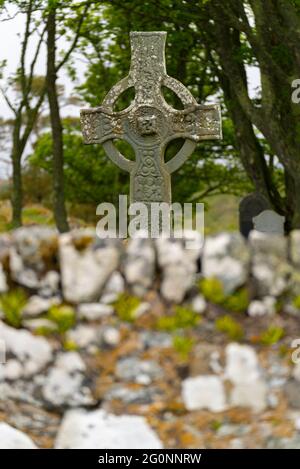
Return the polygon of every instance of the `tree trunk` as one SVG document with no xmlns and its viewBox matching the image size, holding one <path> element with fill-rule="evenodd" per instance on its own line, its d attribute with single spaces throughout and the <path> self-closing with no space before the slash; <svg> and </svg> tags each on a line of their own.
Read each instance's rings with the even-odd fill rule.
<svg viewBox="0 0 300 469">
<path fill-rule="evenodd" d="M 52 131 L 53 147 L 53 178 L 54 200 L 54 215 L 57 227 L 60 232 L 65 232 L 69 230 L 65 205 L 64 188 L 64 184 L 63 161 L 64 157 L 63 148 L 63 132 L 59 108 L 56 84 L 56 37 L 56 17 L 55 10 L 53 9 L 48 12 L 47 27 L 47 74 L 46 78 L 47 86 L 47 90 L 50 112 L 50 118 Z"/>
<path fill-rule="evenodd" d="M 23 198 L 22 183 L 21 162 L 21 158 L 22 152 L 21 155 L 16 146 L 12 151 L 13 172 L 12 179 L 13 184 L 12 187 L 12 208 L 13 212 L 12 217 L 12 227 L 15 228 L 22 226 L 22 202 Z"/>
</svg>

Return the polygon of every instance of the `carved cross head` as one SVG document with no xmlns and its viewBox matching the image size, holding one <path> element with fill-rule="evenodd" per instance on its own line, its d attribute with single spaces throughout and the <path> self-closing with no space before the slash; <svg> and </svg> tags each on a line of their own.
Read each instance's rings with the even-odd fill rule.
<svg viewBox="0 0 300 469">
<path fill-rule="evenodd" d="M 165 61 L 165 50 L 166 32 L 132 32 L 130 36 L 131 40 L 131 64 L 128 76 L 123 79 L 108 92 L 101 106 L 97 108 L 81 110 L 81 121 L 84 140 L 85 144 L 102 144 L 108 157 L 117 165 L 130 173 L 130 180 L 131 202 L 171 202 L 171 189 L 170 174 L 179 168 L 192 153 L 197 143 L 202 140 L 218 139 L 222 138 L 220 108 L 219 104 L 199 105 L 188 90 L 182 83 L 167 75 Z M 129 88 L 134 88 L 136 94 L 133 101 L 125 110 L 114 112 L 114 105 L 121 94 Z M 129 160 L 117 150 L 114 144 L 114 139 L 124 139 L 133 147 L 135 154 L 135 161 Z M 164 161 L 165 150 L 170 141 L 178 138 L 184 139 L 184 144 L 175 156 L 168 162 Z M 162 91 L 162 87 L 166 87 L 172 90 L 180 100 L 183 106 L 182 110 L 173 109 L 165 100 Z"/>
</svg>

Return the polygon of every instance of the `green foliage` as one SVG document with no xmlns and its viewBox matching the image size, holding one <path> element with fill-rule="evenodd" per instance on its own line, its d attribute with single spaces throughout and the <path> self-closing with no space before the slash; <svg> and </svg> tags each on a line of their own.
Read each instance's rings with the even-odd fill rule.
<svg viewBox="0 0 300 469">
<path fill-rule="evenodd" d="M 121 293 L 118 298 L 113 304 L 117 315 L 122 321 L 133 322 L 136 318 L 136 313 L 137 309 L 141 302 L 141 301 L 138 297 L 131 295 L 127 293 Z"/>
<path fill-rule="evenodd" d="M 176 351 L 183 360 L 187 360 L 189 355 L 192 350 L 192 349 L 195 344 L 195 340 L 192 338 L 187 337 L 182 335 L 174 335 L 173 338 L 173 346 Z"/>
<path fill-rule="evenodd" d="M 191 328 L 196 326 L 201 322 L 201 317 L 196 313 L 192 310 L 186 307 L 180 306 L 175 306 L 175 314 L 168 316 L 164 316 L 159 318 L 156 325 L 158 329 L 166 331 L 171 332 L 182 329 Z"/>
<path fill-rule="evenodd" d="M 76 319 L 75 312 L 72 306 L 66 305 L 53 305 L 49 310 L 47 316 L 48 318 L 57 324 L 58 332 L 63 333 L 69 329 L 74 326 Z"/>
<path fill-rule="evenodd" d="M 79 347 L 78 346 L 74 341 L 70 340 L 65 340 L 63 344 L 64 349 L 67 351 L 77 351 Z"/>
<path fill-rule="evenodd" d="M 220 317 L 216 320 L 215 325 L 217 330 L 226 334 L 231 340 L 240 341 L 244 336 L 244 332 L 242 326 L 235 320 L 229 315 L 225 315 L 221 317 Z"/>
<path fill-rule="evenodd" d="M 216 278 L 205 278 L 200 280 L 199 285 L 200 290 L 204 297 L 209 301 L 220 306 L 229 311 L 234 312 L 245 312 L 247 309 L 250 301 L 249 296 L 248 290 L 245 288 L 241 288 L 235 292 L 229 295 L 225 294 L 223 285 L 221 281 Z"/>
<path fill-rule="evenodd" d="M 14 327 L 20 327 L 22 319 L 22 311 L 25 306 L 27 302 L 27 296 L 23 289 L 17 288 L 1 295 L 0 300 L 0 307 L 4 313 L 5 319 L 7 323 Z"/>
<path fill-rule="evenodd" d="M 292 303 L 294 307 L 300 310 L 300 295 L 299 295 L 294 298 Z"/>
<path fill-rule="evenodd" d="M 216 278 L 204 278 L 200 280 L 199 284 L 200 290 L 203 295 L 205 299 L 212 303 L 221 305 L 224 302 L 226 297 L 224 291 L 223 285 L 221 281 Z"/>
<path fill-rule="evenodd" d="M 283 328 L 275 326 L 269 326 L 269 328 L 261 334 L 260 339 L 261 343 L 264 345 L 268 346 L 276 344 L 285 334 L 285 332 Z"/>
<path fill-rule="evenodd" d="M 231 295 L 227 296 L 223 304 L 224 304 L 225 309 L 226 309 L 233 312 L 240 313 L 245 312 L 247 309 L 250 301 L 249 296 L 248 290 L 246 288 L 242 288 L 237 291 Z"/>
</svg>

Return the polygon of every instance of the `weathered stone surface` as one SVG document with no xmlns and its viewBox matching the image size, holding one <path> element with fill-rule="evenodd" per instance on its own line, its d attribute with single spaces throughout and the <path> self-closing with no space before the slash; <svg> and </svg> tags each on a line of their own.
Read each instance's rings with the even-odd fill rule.
<svg viewBox="0 0 300 469">
<path fill-rule="evenodd" d="M 269 296 L 280 296 L 290 285 L 290 278 L 293 270 L 291 266 L 288 262 L 287 256 L 288 252 L 287 247 L 287 239 L 281 236 L 273 234 L 267 234 L 256 231 L 253 231 L 250 236 L 250 245 L 252 253 L 252 273 L 254 280 L 258 297 Z"/>
<path fill-rule="evenodd" d="M 91 395 L 89 388 L 83 385 L 84 377 L 84 372 L 86 367 L 80 356 L 77 352 L 67 352 L 59 355 L 54 365 L 50 370 L 46 377 L 43 389 L 43 397 L 50 406 L 57 407 L 74 407 L 87 405 L 92 405 L 94 401 Z"/>
<path fill-rule="evenodd" d="M 55 296 L 59 295 L 60 291 L 60 276 L 59 272 L 53 270 L 49 270 L 44 276 L 41 280 L 40 283 L 40 287 L 38 291 L 39 295 L 46 298 Z"/>
<path fill-rule="evenodd" d="M 275 234 L 283 236 L 284 234 L 284 229 L 285 217 L 281 216 L 272 210 L 265 210 L 253 218 L 254 225 L 254 229 L 258 231 L 271 234 Z"/>
<path fill-rule="evenodd" d="M 224 387 L 222 381 L 218 376 L 210 375 L 205 375 L 201 376 L 198 376 L 185 379 L 182 384 L 182 395 L 184 403 L 187 409 L 191 411 L 193 410 L 206 409 L 210 410 L 214 412 L 219 412 L 225 410 L 226 406 L 226 400 Z"/>
<path fill-rule="evenodd" d="M 101 303 L 105 304 L 109 304 L 112 303 L 117 300 L 118 296 L 122 293 L 123 293 L 125 288 L 125 284 L 124 279 L 120 272 L 116 271 L 111 276 L 105 286 L 103 292 L 101 296 Z"/>
<path fill-rule="evenodd" d="M 223 283 L 225 292 L 230 293 L 234 291 L 237 287 L 241 286 L 245 283 L 248 276 L 250 256 L 247 246 L 241 235 L 234 234 L 223 233 L 214 237 L 207 238 L 204 245 L 202 263 L 202 272 L 205 278 L 217 278 Z"/>
<path fill-rule="evenodd" d="M 84 348 L 88 347 L 92 345 L 99 344 L 100 340 L 99 339 L 100 332 L 93 326 L 80 324 L 75 328 L 67 331 L 66 337 L 68 341 L 73 342 L 80 348 Z"/>
<path fill-rule="evenodd" d="M 6 363 L 1 366 L 1 370 L 3 378 L 6 380 L 13 381 L 18 379 L 22 377 L 23 373 L 22 366 L 20 362 L 18 360 L 14 359 L 8 359 Z M 0 380 L 1 382 L 1 378 L 0 376 Z"/>
<path fill-rule="evenodd" d="M 203 296 L 203 295 L 198 294 L 192 299 L 191 304 L 192 309 L 197 313 L 201 314 L 204 313 L 207 307 L 207 304 L 205 299 Z"/>
<path fill-rule="evenodd" d="M 246 382 L 240 383 L 235 385 L 230 394 L 230 405 L 239 407 L 249 407 L 255 411 L 260 412 L 264 410 L 267 406 L 267 388 L 266 383 L 262 379 L 252 382 Z"/>
<path fill-rule="evenodd" d="M 62 300 L 58 297 L 47 298 L 43 298 L 37 295 L 32 295 L 29 299 L 22 311 L 22 317 L 32 317 L 39 316 L 39 315 L 48 311 L 52 305 L 59 304 Z"/>
<path fill-rule="evenodd" d="M 122 169 L 130 172 L 131 202 L 144 202 L 148 204 L 152 202 L 171 202 L 171 193 L 170 174 L 181 166 L 194 149 L 198 141 L 203 140 L 221 138 L 220 117 L 220 109 L 218 105 L 210 105 L 206 106 L 198 105 L 188 90 L 180 83 L 167 75 L 166 70 L 164 49 L 166 37 L 166 32 L 132 32 L 130 36 L 131 44 L 131 66 L 128 76 L 122 80 L 111 89 L 105 98 L 101 107 L 81 110 L 81 122 L 85 144 L 102 143 L 109 158 Z M 114 105 L 120 94 L 131 87 L 135 87 L 135 97 L 133 103 L 126 109 L 120 112 L 113 112 Z M 164 163 L 164 155 L 167 142 L 176 136 L 186 139 L 182 149 L 169 161 Z M 136 160 L 130 161 L 118 152 L 112 143 L 115 138 L 120 139 L 124 138 L 129 141 L 135 152 Z M 185 108 L 181 111 L 173 109 L 166 103 L 161 91 L 162 86 L 169 87 L 178 97 Z"/>
<path fill-rule="evenodd" d="M 117 377 L 126 381 L 131 381 L 147 385 L 156 379 L 162 377 L 162 371 L 159 365 L 155 362 L 151 360 L 141 360 L 135 357 L 122 358 L 117 364 L 116 371 Z"/>
<path fill-rule="evenodd" d="M 288 380 L 284 387 L 285 394 L 287 398 L 288 402 L 291 407 L 296 409 L 300 409 L 300 383 L 298 380 L 291 378 L 293 379 Z"/>
<path fill-rule="evenodd" d="M 258 412 L 266 408 L 267 404 L 267 388 L 265 380 L 263 379 L 261 371 L 255 351 L 252 347 L 245 345 L 240 345 L 235 343 L 231 343 L 226 348 L 226 358 L 225 377 L 231 381 L 234 385 L 234 386 L 230 393 L 230 404 L 233 406 L 249 407 Z"/>
<path fill-rule="evenodd" d="M 154 280 L 155 268 L 155 253 L 153 244 L 150 239 L 135 238 L 130 240 L 126 251 L 126 255 L 124 265 L 124 275 L 128 285 L 130 286 L 134 294 L 142 297 L 152 285 Z"/>
<path fill-rule="evenodd" d="M 78 316 L 80 319 L 93 320 L 97 320 L 109 315 L 113 314 L 114 310 L 114 308 L 110 305 L 99 303 L 82 303 L 77 308 Z"/>
<path fill-rule="evenodd" d="M 121 335 L 118 329 L 114 327 L 106 327 L 101 331 L 101 336 L 102 342 L 106 345 L 110 347 L 114 347 L 118 345 L 121 339 Z"/>
<path fill-rule="evenodd" d="M 254 382 L 258 380 L 261 376 L 260 369 L 257 357 L 255 351 L 252 347 L 245 345 L 240 345 L 236 343 L 232 343 L 227 345 L 225 353 L 226 353 L 226 360 L 225 375 L 232 383 L 236 384 Z"/>
<path fill-rule="evenodd" d="M 94 231 L 88 230 L 84 230 L 74 233 L 68 233 L 60 236 L 59 250 L 60 258 L 61 278 L 64 298 L 68 301 L 74 303 L 98 301 L 101 295 L 104 286 L 113 272 L 118 267 L 120 255 L 120 244 L 114 240 L 101 240 L 94 244 L 88 241 L 89 237 L 93 240 Z"/>
<path fill-rule="evenodd" d="M 30 376 L 42 370 L 52 359 L 52 351 L 51 347 L 46 339 L 41 337 L 37 337 L 25 330 L 17 330 L 5 324 L 0 321 L 0 338 L 5 341 L 7 353 L 10 353 L 22 363 L 23 371 L 24 376 Z"/>
<path fill-rule="evenodd" d="M 18 229 L 13 232 L 12 240 L 13 244 L 10 249 L 10 269 L 12 278 L 18 283 L 29 288 L 39 288 L 45 274 L 49 270 L 53 270 L 53 267 L 57 267 L 57 254 L 58 236 L 55 230 L 44 226 L 33 226 L 31 227 L 23 227 Z"/>
<path fill-rule="evenodd" d="M 127 387 L 123 385 L 115 385 L 106 392 L 104 398 L 105 401 L 108 402 L 112 400 L 118 400 L 128 405 L 131 404 L 148 405 L 157 402 L 161 397 L 161 391 L 155 387 L 151 386 L 145 386 L 137 388 Z"/>
<path fill-rule="evenodd" d="M 300 230 L 295 230 L 290 233 L 290 256 L 291 260 L 295 267 L 299 268 L 300 270 Z"/>
<path fill-rule="evenodd" d="M 143 417 L 128 415 L 117 416 L 109 414 L 102 410 L 87 412 L 81 409 L 68 411 L 65 415 L 58 433 L 56 441 L 55 448 L 60 449 L 162 449 L 162 443 Z"/>
<path fill-rule="evenodd" d="M 2 265 L 0 262 L 0 293 L 5 293 L 8 289 L 6 274 L 5 273 Z"/>
<path fill-rule="evenodd" d="M 9 449 L 13 450 L 20 449 L 37 449 L 36 445 L 33 442 L 26 434 L 22 432 L 3 422 L 0 422 L 0 449 Z"/>
<path fill-rule="evenodd" d="M 23 320 L 22 323 L 23 326 L 31 331 L 47 330 L 49 332 L 54 332 L 58 330 L 57 324 L 53 321 L 50 320 L 46 318 L 35 318 L 31 319 Z"/>
<path fill-rule="evenodd" d="M 166 300 L 173 301 L 176 303 L 180 303 L 193 285 L 195 280 L 195 276 L 197 269 L 196 261 L 192 262 L 190 260 L 187 256 L 187 251 L 181 243 L 173 239 L 158 239 L 156 243 L 158 255 L 158 262 L 163 274 L 161 286 L 161 293 Z"/>
<path fill-rule="evenodd" d="M 271 316 L 275 314 L 276 310 L 276 298 L 275 298 L 271 296 L 267 296 L 260 300 L 254 300 L 249 304 L 248 309 L 248 313 L 251 317 L 267 315 Z"/>
</svg>

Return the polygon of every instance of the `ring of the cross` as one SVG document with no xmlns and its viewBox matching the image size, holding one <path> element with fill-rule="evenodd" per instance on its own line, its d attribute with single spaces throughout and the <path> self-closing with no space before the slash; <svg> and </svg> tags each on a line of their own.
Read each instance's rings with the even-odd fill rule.
<svg viewBox="0 0 300 469">
<path fill-rule="evenodd" d="M 125 140 L 129 143 L 134 143 L 145 146 L 152 146 L 160 142 L 163 149 L 172 137 L 167 138 L 168 127 L 162 111 L 155 106 L 148 105 L 136 105 L 134 100 L 128 108 L 121 112 L 128 115 L 128 128 L 125 122 L 125 129 L 128 136 Z M 166 75 L 162 79 L 161 85 L 172 90 L 177 96 L 185 108 L 196 105 L 197 104 L 194 98 L 187 88 L 181 83 L 175 79 Z M 174 172 L 182 165 L 195 149 L 196 143 L 187 136 L 181 148 L 170 161 L 165 163 L 165 169 L 170 173 Z M 112 87 L 104 99 L 102 105 L 112 112 L 115 104 L 120 95 L 128 89 L 136 86 L 129 75 L 128 76 Z M 129 160 L 117 150 L 112 141 L 108 141 L 102 144 L 108 156 L 121 168 L 130 171 L 134 162 Z M 172 108 L 164 100 L 164 106 L 172 112 Z M 132 112 L 136 108 L 136 112 Z M 177 138 L 175 134 L 173 138 Z"/>
</svg>

